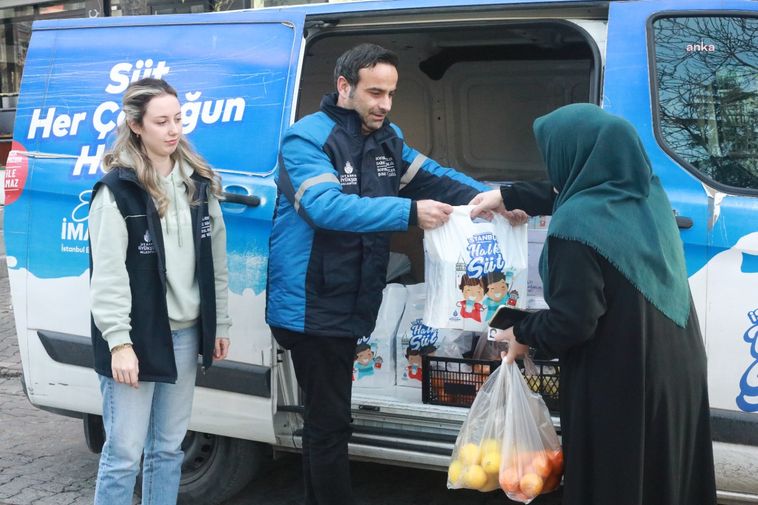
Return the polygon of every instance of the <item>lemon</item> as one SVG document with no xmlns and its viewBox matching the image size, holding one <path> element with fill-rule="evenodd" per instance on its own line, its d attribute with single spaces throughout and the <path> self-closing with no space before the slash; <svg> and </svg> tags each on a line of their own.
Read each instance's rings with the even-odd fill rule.
<svg viewBox="0 0 758 505">
<path fill-rule="evenodd" d="M 464 486 L 469 489 L 480 490 L 488 483 L 488 476 L 482 467 L 475 464 L 467 467 L 464 471 L 463 478 Z"/>
<path fill-rule="evenodd" d="M 500 453 L 501 449 L 500 442 L 496 439 L 490 438 L 484 440 L 481 444 L 481 451 L 483 455 L 490 452 Z"/>
<path fill-rule="evenodd" d="M 480 461 L 481 453 L 479 446 L 473 443 L 466 443 L 461 449 L 459 453 L 459 457 L 464 465 L 478 465 Z"/>
<path fill-rule="evenodd" d="M 454 460 L 450 465 L 448 471 L 448 481 L 454 485 L 458 483 L 461 477 L 463 469 L 463 464 L 458 460 Z"/>
<path fill-rule="evenodd" d="M 498 474 L 500 466 L 500 456 L 499 452 L 486 452 L 482 458 L 481 465 L 484 470 L 487 474 Z"/>
<path fill-rule="evenodd" d="M 489 474 L 487 481 L 483 487 L 478 490 L 484 492 L 488 492 L 500 489 L 499 478 L 498 474 Z"/>
</svg>

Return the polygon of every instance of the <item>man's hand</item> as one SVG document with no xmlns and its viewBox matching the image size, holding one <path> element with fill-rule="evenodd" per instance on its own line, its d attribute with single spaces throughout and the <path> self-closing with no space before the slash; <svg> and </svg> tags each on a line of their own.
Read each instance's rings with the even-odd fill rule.
<svg viewBox="0 0 758 505">
<path fill-rule="evenodd" d="M 138 360 L 132 346 L 125 346 L 112 353 L 111 361 L 113 378 L 116 382 L 126 384 L 136 389 L 138 388 Z"/>
<path fill-rule="evenodd" d="M 518 209 L 511 211 L 506 210 L 500 190 L 493 190 L 481 193 L 474 197 L 469 204 L 475 206 L 471 213 L 471 218 L 483 217 L 488 220 L 492 220 L 494 211 L 508 220 L 512 226 L 516 226 L 526 223 L 528 219 L 528 215 L 522 210 Z"/>
<path fill-rule="evenodd" d="M 215 346 L 213 356 L 214 360 L 218 360 L 219 361 L 224 359 L 227 357 L 230 344 L 230 340 L 227 338 L 217 338 L 215 341 Z"/>
<path fill-rule="evenodd" d="M 419 227 L 425 230 L 430 230 L 439 227 L 448 221 L 450 214 L 454 211 L 451 205 L 433 200 L 421 200 L 416 202 L 417 216 L 417 222 Z"/>
</svg>

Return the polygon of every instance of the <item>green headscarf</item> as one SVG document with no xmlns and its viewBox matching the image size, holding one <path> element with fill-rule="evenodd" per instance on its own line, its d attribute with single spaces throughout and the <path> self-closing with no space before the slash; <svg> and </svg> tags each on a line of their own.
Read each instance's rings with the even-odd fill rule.
<svg viewBox="0 0 758 505">
<path fill-rule="evenodd" d="M 550 180 L 558 191 L 547 236 L 580 242 L 591 247 L 618 269 L 640 292 L 644 297 L 677 325 L 684 327 L 689 317 L 690 297 L 682 244 L 670 203 L 657 177 L 652 173 L 651 166 L 637 133 L 630 123 L 591 104 L 572 104 L 536 119 L 534 125 L 536 140 L 546 164 Z M 547 241 L 540 260 L 540 269 L 546 297 L 548 292 Z"/>
</svg>

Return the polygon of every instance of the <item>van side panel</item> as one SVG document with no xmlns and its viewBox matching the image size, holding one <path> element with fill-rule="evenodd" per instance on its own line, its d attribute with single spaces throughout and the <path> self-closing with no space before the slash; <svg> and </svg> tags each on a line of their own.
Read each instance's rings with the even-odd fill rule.
<svg viewBox="0 0 758 505">
<path fill-rule="evenodd" d="M 725 193 L 715 190 L 684 167 L 683 162 L 665 150 L 656 134 L 654 119 L 655 106 L 651 97 L 651 79 L 648 56 L 649 24 L 651 16 L 662 11 L 668 15 L 714 14 L 712 2 L 690 2 L 683 13 L 681 4 L 673 2 L 613 4 L 611 8 L 604 106 L 608 111 L 624 116 L 635 124 L 649 154 L 655 171 L 661 179 L 678 214 L 692 218 L 692 227 L 682 231 L 691 286 L 709 353 L 711 406 L 738 411 L 736 399 L 740 394 L 740 382 L 745 371 L 756 358 L 752 356 L 749 342 L 742 342 L 747 330 L 758 322 L 748 317 L 758 308 L 758 279 L 749 257 L 743 261 L 743 254 L 750 256 L 758 252 L 758 198 Z M 734 1 L 720 3 L 719 14 L 756 11 L 755 3 Z M 742 350 L 727 342 L 741 342 Z M 719 273 L 711 271 L 718 264 Z M 684 45 L 680 51 L 688 51 Z"/>
<path fill-rule="evenodd" d="M 304 16 L 266 13 L 232 13 L 213 16 L 171 16 L 162 25 L 149 18 L 123 18 L 107 29 L 91 27 L 36 26 L 29 49 L 14 132 L 19 187 L 5 210 L 7 251 L 19 340 L 24 351 L 25 378 L 32 403 L 73 411 L 99 413 L 100 396 L 94 371 L 85 365 L 87 360 L 63 351 L 63 344 L 84 354 L 89 352 L 88 226 L 87 219 L 91 188 L 102 175 L 100 163 L 122 117 L 120 99 L 129 82 L 145 77 L 164 78 L 177 90 L 182 107 L 184 132 L 199 151 L 222 175 L 224 189 L 230 193 L 257 196 L 259 204 L 223 203 L 228 235 L 228 261 L 230 269 L 230 308 L 232 319 L 229 379 L 251 377 L 241 372 L 255 368 L 265 390 L 208 379 L 200 389 L 190 428 L 226 435 L 273 442 L 273 404 L 270 381 L 271 345 L 269 330 L 262 326 L 266 279 L 267 244 L 276 193 L 272 178 L 281 135 L 289 120 Z M 229 414 L 223 424 L 214 416 L 222 404 Z"/>
<path fill-rule="evenodd" d="M 732 40 L 741 40 L 755 61 L 756 47 L 754 30 L 738 31 L 748 23 L 735 23 L 728 28 L 728 18 L 751 18 L 754 28 L 758 7 L 755 2 L 737 1 L 712 2 L 701 0 L 684 3 L 669 0 L 657 2 L 613 2 L 610 7 L 604 109 L 628 118 L 636 127 L 649 155 L 655 172 L 660 177 L 677 215 L 692 219 L 691 228 L 680 225 L 692 293 L 708 355 L 709 389 L 719 499 L 733 499 L 744 493 L 754 495 L 757 486 L 755 461 L 758 450 L 758 417 L 750 412 L 758 412 L 758 263 L 758 192 L 751 188 L 730 187 L 715 182 L 682 157 L 682 145 L 697 145 L 701 140 L 688 136 L 697 134 L 683 128 L 678 138 L 662 129 L 664 101 L 669 108 L 677 100 L 710 104 L 710 109 L 666 109 L 666 119 L 679 124 L 718 123 L 711 104 L 721 99 L 711 87 L 720 77 L 715 68 L 724 68 L 715 62 L 729 60 L 726 39 L 705 31 L 682 31 L 686 19 L 709 20 Z M 672 27 L 668 38 L 655 39 L 660 19 L 678 19 L 682 24 Z M 669 57 L 672 70 L 659 81 L 658 55 Z M 699 75 L 690 74 L 686 66 L 696 59 L 703 64 Z M 681 78 L 681 89 L 671 89 L 673 77 Z M 743 154 L 754 161 L 756 154 L 754 145 Z M 756 94 L 755 81 L 748 79 L 748 93 Z M 744 118 L 748 126 L 755 127 L 754 104 L 752 118 Z M 681 142 L 672 148 L 672 138 Z M 685 355 L 670 359 L 687 359 Z"/>
</svg>

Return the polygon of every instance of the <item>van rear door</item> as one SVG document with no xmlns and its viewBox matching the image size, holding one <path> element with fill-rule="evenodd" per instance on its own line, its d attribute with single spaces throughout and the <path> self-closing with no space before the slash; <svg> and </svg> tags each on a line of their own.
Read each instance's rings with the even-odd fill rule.
<svg viewBox="0 0 758 505">
<path fill-rule="evenodd" d="M 193 417 L 193 424 L 213 433 L 273 442 L 271 383 L 272 352 L 270 335 L 263 321 L 268 237 L 276 194 L 273 177 L 281 135 L 290 118 L 305 17 L 298 10 L 237 12 L 214 14 L 65 20 L 35 24 L 26 63 L 16 119 L 12 173 L 7 182 L 14 190 L 5 211 L 7 248 L 24 370 L 30 398 L 35 404 L 78 412 L 100 412 L 100 400 L 89 348 L 88 237 L 87 216 L 92 185 L 103 175 L 98 166 L 120 119 L 121 97 L 129 82 L 144 77 L 165 78 L 178 92 L 182 104 L 184 133 L 223 178 L 224 190 L 232 196 L 223 205 L 227 227 L 230 276 L 230 308 L 233 321 L 230 359 L 198 378 L 198 395 L 208 395 Z M 215 413 L 229 411 L 231 404 L 235 422 L 216 423 Z M 217 409 L 213 399 L 222 400 L 221 392 L 240 395 Z"/>
<path fill-rule="evenodd" d="M 684 3 L 674 0 L 651 2 L 614 2 L 610 4 L 604 108 L 635 123 L 656 172 L 663 182 L 679 221 L 686 256 L 688 273 L 708 355 L 710 404 L 717 468 L 733 468 L 729 475 L 718 475 L 718 488 L 729 492 L 755 494 L 757 489 L 758 418 L 748 413 L 758 411 L 758 134 L 758 80 L 758 3 L 738 0 L 713 1 L 699 0 Z"/>
</svg>

